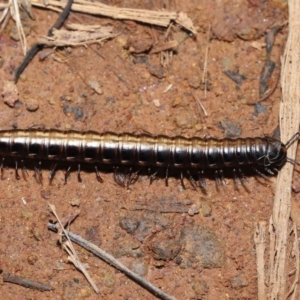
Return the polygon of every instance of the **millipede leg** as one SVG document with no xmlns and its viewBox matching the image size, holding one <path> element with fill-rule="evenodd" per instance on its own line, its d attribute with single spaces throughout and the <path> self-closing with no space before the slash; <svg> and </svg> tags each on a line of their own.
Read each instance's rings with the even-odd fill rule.
<svg viewBox="0 0 300 300">
<path fill-rule="evenodd" d="M 4 174 L 4 158 L 2 158 L 1 166 L 0 170 L 1 168 L 1 180 L 3 180 Z"/>
<path fill-rule="evenodd" d="M 96 177 L 99 182 L 102 183 L 103 183 L 103 179 L 102 179 L 98 170 L 97 166 L 95 166 Z"/>
<path fill-rule="evenodd" d="M 52 165 L 50 170 L 49 173 L 49 184 L 51 185 L 55 175 L 57 164 L 53 164 L 55 165 Z"/>
<path fill-rule="evenodd" d="M 226 179 L 225 179 L 223 170 L 219 170 L 220 178 L 223 184 L 223 185 L 227 185 Z"/>
<path fill-rule="evenodd" d="M 221 184 L 221 180 L 220 179 L 218 170 L 216 170 L 215 173 L 215 180 L 217 184 L 217 186 L 220 186 Z"/>
<path fill-rule="evenodd" d="M 265 167 L 264 170 L 269 174 L 274 175 L 274 174 L 273 170 L 269 169 L 271 168 Z"/>
<path fill-rule="evenodd" d="M 170 169 L 166 168 L 165 180 L 165 184 L 168 188 L 168 182 L 169 170 Z"/>
<path fill-rule="evenodd" d="M 191 174 L 189 170 L 187 170 L 187 173 L 189 177 L 189 181 L 190 181 L 192 186 L 193 186 L 196 191 L 197 189 L 197 184 L 195 180 Z"/>
<path fill-rule="evenodd" d="M 198 171 L 198 180 L 200 183 L 201 188 L 206 189 L 206 181 L 204 175 L 204 171 L 202 170 L 200 171 Z"/>
<path fill-rule="evenodd" d="M 239 175 L 240 175 L 243 182 L 249 183 L 249 181 L 247 177 L 245 175 L 239 167 L 238 171 Z"/>
<path fill-rule="evenodd" d="M 181 170 L 180 177 L 181 185 L 183 189 L 185 189 L 184 180 L 183 182 L 184 177 L 183 173 Z"/>
<path fill-rule="evenodd" d="M 119 171 L 119 167 L 113 167 L 114 171 L 114 179 L 116 183 L 123 187 L 124 187 L 124 180 L 121 179 L 121 173 Z M 96 173 L 96 175 L 98 170 L 95 166 Z M 98 177 L 97 178 L 98 180 Z"/>
<path fill-rule="evenodd" d="M 129 181 L 127 189 L 128 187 L 129 189 L 129 185 L 131 185 L 135 183 L 137 181 L 139 172 L 141 171 L 139 170 L 135 172 L 132 172 L 132 168 L 130 168 Z"/>
<path fill-rule="evenodd" d="M 43 184 L 42 175 L 41 165 L 41 161 L 39 161 L 38 167 L 34 166 L 35 174 L 37 182 L 42 185 Z"/>
<path fill-rule="evenodd" d="M 126 189 L 129 189 L 130 183 L 131 181 L 132 169 L 130 166 L 127 176 L 126 175 L 125 173 L 125 181 Z"/>
<path fill-rule="evenodd" d="M 15 161 L 15 178 L 18 180 L 20 180 L 20 177 L 18 171 L 18 161 Z"/>
<path fill-rule="evenodd" d="M 150 178 L 150 186 L 153 182 L 157 177 L 156 176 L 158 172 L 157 170 L 156 172 L 151 175 Z"/>
<path fill-rule="evenodd" d="M 81 176 L 80 171 L 81 173 L 81 168 L 80 164 L 78 164 L 78 168 L 77 173 L 78 182 L 82 182 Z"/>
<path fill-rule="evenodd" d="M 65 175 L 65 179 L 64 184 L 67 184 L 67 180 L 70 175 L 71 166 L 68 166 L 70 167 L 66 170 Z"/>
<path fill-rule="evenodd" d="M 26 180 L 26 176 L 30 176 L 29 175 L 24 163 L 24 160 L 21 160 L 22 170 L 23 175 Z"/>
<path fill-rule="evenodd" d="M 234 180 L 237 185 L 241 185 L 241 181 L 238 175 L 237 176 L 237 172 L 236 169 L 233 169 L 233 172 Z"/>
<path fill-rule="evenodd" d="M 263 173 L 256 168 L 253 167 L 252 169 L 259 175 L 264 178 L 267 179 L 269 178 Z"/>
<path fill-rule="evenodd" d="M 129 189 L 130 184 L 132 184 L 137 178 L 137 173 L 139 172 L 133 173 L 132 172 L 132 168 L 130 168 L 124 172 L 119 171 L 119 167 L 114 167 L 114 178 L 117 184 L 127 189 Z"/>
</svg>

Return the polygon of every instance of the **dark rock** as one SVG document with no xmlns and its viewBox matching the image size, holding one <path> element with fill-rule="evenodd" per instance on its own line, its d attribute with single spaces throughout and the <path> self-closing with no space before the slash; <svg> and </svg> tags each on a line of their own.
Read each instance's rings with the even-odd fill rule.
<svg viewBox="0 0 300 300">
<path fill-rule="evenodd" d="M 267 110 L 266 106 L 263 105 L 259 103 L 256 103 L 254 107 L 254 116 L 256 116 L 261 113 L 265 113 Z"/>
<path fill-rule="evenodd" d="M 179 253 L 181 249 L 181 245 L 180 241 L 176 240 L 162 239 L 153 242 L 152 247 L 153 255 L 156 260 L 162 260 L 166 261 L 174 259 Z"/>
<path fill-rule="evenodd" d="M 183 244 L 182 260 L 181 267 L 185 268 L 186 267 L 194 266 L 208 268 L 213 268 L 222 267 L 225 262 L 225 258 L 224 243 L 212 230 L 202 226 L 191 225 L 182 229 L 181 234 L 181 241 Z"/>
<path fill-rule="evenodd" d="M 238 137 L 240 136 L 242 132 L 239 126 L 231 121 L 232 120 L 227 119 L 220 121 L 220 125 L 221 127 L 225 132 L 226 137 L 230 137 L 230 138 L 234 137 Z"/>
<path fill-rule="evenodd" d="M 135 233 L 134 232 L 138 227 L 140 223 L 139 222 L 136 218 L 132 217 L 125 217 L 121 219 L 120 219 L 119 223 L 120 227 L 126 231 L 127 233 L 131 234 Z"/>
<path fill-rule="evenodd" d="M 236 276 L 231 280 L 231 284 L 233 288 L 238 289 L 248 286 L 248 282 L 244 274 L 240 274 Z"/>
</svg>

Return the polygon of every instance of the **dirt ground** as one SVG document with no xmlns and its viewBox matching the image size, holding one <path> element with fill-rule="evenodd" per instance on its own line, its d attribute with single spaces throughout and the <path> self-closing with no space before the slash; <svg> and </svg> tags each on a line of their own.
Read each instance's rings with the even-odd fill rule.
<svg viewBox="0 0 300 300">
<path fill-rule="evenodd" d="M 185 12 L 192 20 L 197 32 L 194 36 L 176 25 L 171 28 L 167 39 L 178 41 L 177 49 L 154 54 L 148 53 L 157 41 L 165 41 L 166 28 L 144 24 L 128 20 L 115 20 L 71 12 L 67 23 L 112 25 L 118 36 L 102 43 L 85 46 L 59 48 L 46 48 L 31 61 L 18 82 L 19 100 L 11 107 L 2 99 L 0 106 L 0 129 L 26 129 L 32 126 L 46 128 L 86 130 L 174 135 L 223 137 L 253 137 L 273 134 L 278 126 L 278 110 L 280 98 L 280 87 L 277 81 L 280 69 L 280 59 L 289 29 L 283 25 L 278 32 L 271 53 L 267 55 L 265 37 L 271 29 L 281 25 L 287 20 L 287 3 L 283 1 L 131 1 L 102 1 L 107 4 L 123 7 Z M 56 173 L 52 185 L 48 184 L 47 169 L 43 170 L 43 185 L 36 183 L 32 162 L 24 162 L 30 171 L 26 179 L 16 180 L 14 170 L 10 167 L 4 169 L 4 177 L 0 185 L 0 267 L 3 272 L 41 282 L 54 287 L 53 291 L 41 292 L 5 282 L 0 285 L 2 299 L 155 299 L 157 298 L 121 273 L 78 246 L 75 247 L 82 262 L 88 265 L 88 271 L 101 292 L 97 295 L 80 272 L 67 261 L 67 255 L 57 243 L 58 236 L 47 229 L 48 220 L 55 220 L 48 207 L 48 202 L 55 204 L 58 214 L 62 217 L 79 208 L 80 214 L 70 227 L 71 231 L 85 238 L 113 255 L 125 265 L 177 299 L 257 299 L 256 251 L 253 237 L 255 224 L 260 221 L 268 221 L 272 211 L 275 176 L 270 176 L 268 180 L 251 176 L 245 186 L 236 187 L 232 178 L 227 178 L 227 185 L 218 187 L 213 179 L 207 179 L 207 193 L 195 191 L 186 178 L 184 190 L 178 178 L 171 177 L 167 188 L 163 179 L 156 180 L 150 185 L 148 176 L 142 176 L 127 190 L 117 185 L 111 173 L 100 174 L 105 181 L 99 184 L 94 173 L 83 169 L 81 183 L 77 182 L 76 164 L 65 186 L 63 168 Z M 10 80 L 23 58 L 20 42 L 15 40 L 15 25 L 12 19 L 0 35 L 1 74 L 0 91 Z M 34 8 L 35 20 L 22 16 L 27 29 L 28 44 L 32 45 L 40 35 L 45 35 L 58 16 L 56 12 Z M 275 62 L 275 69 L 268 81 L 268 89 L 276 88 L 270 97 L 259 103 L 259 79 L 266 60 Z M 296 212 L 300 209 L 295 198 L 292 209 Z M 203 73 L 207 62 L 207 78 L 203 82 Z M 226 75 L 232 71 L 236 76 L 234 81 Z M 207 114 L 197 104 L 196 98 L 200 101 Z M 295 190 L 300 185 L 295 175 Z"/>
</svg>

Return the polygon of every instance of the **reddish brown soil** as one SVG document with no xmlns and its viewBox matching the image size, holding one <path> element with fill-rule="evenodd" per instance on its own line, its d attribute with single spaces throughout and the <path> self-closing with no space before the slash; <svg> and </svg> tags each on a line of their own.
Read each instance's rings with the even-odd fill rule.
<svg viewBox="0 0 300 300">
<path fill-rule="evenodd" d="M 211 1 L 186 1 L 150 1 L 142 5 L 140 1 L 114 1 L 114 5 L 140 8 L 185 11 L 193 21 L 198 33 L 195 38 L 176 26 L 171 31 L 171 37 L 180 42 L 171 62 L 166 68 L 161 67 L 159 54 L 131 53 L 124 43 L 136 48 L 154 41 L 154 37 L 161 39 L 167 30 L 129 21 L 119 21 L 71 13 L 68 22 L 81 22 L 85 24 L 112 24 L 120 36 L 99 45 L 59 49 L 42 61 L 35 57 L 18 82 L 19 99 L 14 108 L 0 102 L 0 129 L 27 128 L 33 125 L 49 128 L 122 132 L 194 136 L 204 137 L 253 136 L 272 135 L 278 125 L 279 87 L 267 101 L 256 104 L 259 98 L 259 76 L 266 59 L 265 36 L 268 30 L 286 20 L 287 7 L 276 2 L 252 1 L 219 1 L 218 5 Z M 41 292 L 6 283 L 1 286 L 1 299 L 99 299 L 81 273 L 67 262 L 67 255 L 57 244 L 58 236 L 47 230 L 47 222 L 54 218 L 49 211 L 48 202 L 54 204 L 61 218 L 80 206 L 80 214 L 69 230 L 91 241 L 113 255 L 126 265 L 166 292 L 179 299 L 257 299 L 256 257 L 253 237 L 255 224 L 271 216 L 275 176 L 267 180 L 250 177 L 247 186 L 236 189 L 233 179 L 227 179 L 228 185 L 217 189 L 214 180 L 208 180 L 207 194 L 195 191 L 187 180 L 185 191 L 177 178 L 170 178 L 168 188 L 162 179 L 150 185 L 148 178 L 142 177 L 127 191 L 115 183 L 112 174 L 103 174 L 104 183 L 98 183 L 94 173 L 82 172 L 83 183 L 78 183 L 74 170 L 65 186 L 63 171 L 58 171 L 52 185 L 48 185 L 47 170 L 43 171 L 43 186 L 38 185 L 30 168 L 27 180 L 15 180 L 14 169 L 6 169 L 0 187 L 0 268 L 5 272 L 48 284 L 56 289 L 50 292 Z M 102 299 L 156 299 L 152 295 L 122 274 L 79 247 L 75 246 L 82 262 L 88 264 L 90 274 L 101 291 Z M 13 79 L 13 72 L 23 59 L 20 43 L 12 40 L 9 35 L 14 25 L 11 21 L 0 37 L 0 53 L 4 61 L 1 71 L 0 91 L 5 82 Z M 35 9 L 36 21 L 27 20 L 32 32 L 27 36 L 29 44 L 33 44 L 38 36 L 46 33 L 57 17 L 55 12 Z M 276 62 L 276 69 L 270 80 L 271 87 L 275 84 L 280 67 L 279 60 L 287 35 L 287 29 L 283 28 L 277 35 L 271 58 Z M 207 31 L 211 23 L 211 36 L 208 55 L 209 88 L 206 99 L 201 82 L 207 44 Z M 209 262 L 205 260 L 208 249 L 204 250 L 193 239 L 202 241 L 208 239 L 217 253 Z M 234 71 L 247 77 L 241 85 L 224 76 L 224 70 Z M 198 96 L 208 115 L 197 107 L 193 94 Z M 187 213 L 193 204 L 199 212 L 192 216 Z M 91 83 L 98 85 L 102 92 L 97 94 L 91 87 Z M 299 205 L 295 204 L 295 210 L 299 210 Z"/>
</svg>

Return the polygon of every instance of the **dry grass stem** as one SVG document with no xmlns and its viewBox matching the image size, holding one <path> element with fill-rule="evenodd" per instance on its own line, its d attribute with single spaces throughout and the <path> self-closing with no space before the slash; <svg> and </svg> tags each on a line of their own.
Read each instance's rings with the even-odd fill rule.
<svg viewBox="0 0 300 300">
<path fill-rule="evenodd" d="M 53 36 L 43 36 L 38 39 L 38 43 L 43 45 L 60 47 L 61 46 L 71 46 L 87 44 L 94 43 L 99 43 L 107 39 L 112 38 L 116 36 L 113 32 L 113 26 L 100 27 L 102 26 L 87 26 L 72 24 L 70 28 L 75 31 L 66 30 L 62 29 L 58 30 L 53 28 Z"/>
<path fill-rule="evenodd" d="M 188 18 L 186 14 L 182 12 L 176 12 L 156 11 L 140 9 L 120 8 L 114 6 L 110 6 L 97 2 L 92 2 L 84 0 L 75 0 L 72 6 L 72 11 L 75 11 L 95 15 L 99 15 L 109 17 L 115 19 L 125 19 L 132 20 L 155 25 L 166 27 L 173 21 L 188 30 L 194 34 L 196 34 L 196 31 L 190 18 Z M 62 1 L 49 0 L 47 6 L 43 0 L 31 0 L 31 5 L 50 9 L 57 8 L 63 8 L 66 2 Z"/>
<path fill-rule="evenodd" d="M 12 4 L 10 0 L 8 3 L 0 3 L 0 10 L 3 10 L 0 16 L 0 23 L 1 25 L 0 32 L 2 32 L 6 25 L 10 17 L 10 11 Z"/>
<path fill-rule="evenodd" d="M 27 43 L 25 35 L 21 21 L 19 9 L 18 0 L 9 0 L 9 4 L 10 2 L 12 5 L 10 9 L 11 16 L 12 16 L 16 23 L 16 25 L 18 33 L 20 40 L 24 56 L 25 55 L 27 51 Z"/>
<path fill-rule="evenodd" d="M 269 299 L 285 299 L 287 292 L 287 274 L 289 273 L 287 269 L 287 247 L 290 243 L 289 239 L 291 211 L 291 191 L 293 170 L 294 166 L 291 164 L 286 164 L 278 174 L 272 216 L 270 220 L 270 284 L 270 292 Z M 300 41 L 300 0 L 289 0 L 289 34 L 282 61 L 281 79 L 282 93 L 282 100 L 280 104 L 280 118 L 281 138 L 284 143 L 286 141 L 299 130 L 300 114 L 300 71 L 299 73 L 300 65 L 299 47 Z M 297 145 L 297 141 L 288 148 L 288 157 L 294 160 L 296 153 Z M 291 297 L 297 297 L 296 293 L 297 289 L 294 287 Z M 294 258 L 296 263 L 299 258 Z"/>
<path fill-rule="evenodd" d="M 27 12 L 31 19 L 35 20 L 36 19 L 34 14 L 32 10 L 32 6 L 30 0 L 18 0 L 19 6 L 24 10 Z"/>
<path fill-rule="evenodd" d="M 176 48 L 178 46 L 178 42 L 176 41 L 171 41 L 170 45 L 169 42 L 169 37 L 171 30 L 171 29 L 173 26 L 171 22 L 168 27 L 164 37 L 165 41 L 157 44 L 151 49 L 152 51 L 151 53 L 160 53 L 160 62 L 163 67 L 165 67 L 169 66 L 172 61 L 173 55 L 173 53 L 172 48 Z M 160 51 L 159 50 L 159 49 L 163 49 Z"/>
<path fill-rule="evenodd" d="M 60 228 L 59 233 L 63 233 L 64 235 L 67 239 L 67 241 L 61 241 L 63 248 L 69 255 L 68 260 L 73 263 L 76 268 L 81 271 L 93 288 L 96 293 L 99 293 L 99 290 L 88 273 L 83 265 L 80 261 L 68 235 L 68 234 L 61 222 L 56 212 L 55 206 L 49 203 L 48 204 L 52 212 L 56 218 L 60 226 Z"/>
<path fill-rule="evenodd" d="M 166 293 L 157 287 L 151 284 L 150 282 L 133 272 L 108 253 L 95 245 L 75 234 L 66 230 L 63 230 L 70 240 L 71 240 L 75 243 L 81 246 L 112 266 L 120 271 L 130 278 L 156 296 L 157 298 L 165 300 L 176 300 L 176 298 Z M 48 223 L 48 229 L 53 230 L 51 231 L 56 231 L 57 229 L 55 225 Z"/>
<path fill-rule="evenodd" d="M 4 29 L 3 23 L 4 23 L 6 19 L 9 14 L 9 8 L 4 8 L 4 10 L 2 12 L 0 17 L 1 31 Z"/>
<path fill-rule="evenodd" d="M 0 3 L 0 9 L 10 8 L 11 7 L 11 3 Z"/>
<path fill-rule="evenodd" d="M 161 42 L 156 45 L 153 46 L 150 52 L 150 54 L 159 53 L 163 51 L 170 50 L 178 47 L 178 42 L 175 40 L 170 40 L 172 41 Z"/>
<path fill-rule="evenodd" d="M 266 242 L 266 223 L 267 222 L 263 221 L 256 224 L 256 225 L 254 237 L 254 241 L 256 246 L 257 265 L 257 269 L 258 291 L 258 300 L 265 300 L 266 298 L 265 283 L 265 262 L 264 258 Z"/>
<path fill-rule="evenodd" d="M 192 90 L 191 92 L 194 99 L 195 99 L 199 113 L 200 114 L 200 118 L 201 118 L 201 114 L 200 111 L 202 110 L 205 116 L 207 117 L 208 115 L 206 110 L 205 109 L 205 108 L 201 102 L 195 91 Z"/>
</svg>

